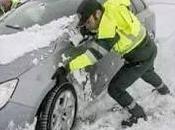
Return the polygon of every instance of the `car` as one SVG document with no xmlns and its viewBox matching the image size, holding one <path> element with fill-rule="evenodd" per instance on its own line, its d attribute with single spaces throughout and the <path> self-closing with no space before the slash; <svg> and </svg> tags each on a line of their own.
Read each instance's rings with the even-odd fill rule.
<svg viewBox="0 0 175 130">
<path fill-rule="evenodd" d="M 88 82 L 83 82 L 81 85 L 78 81 L 74 83 L 76 75 L 71 75 L 65 82 L 59 82 L 57 78 L 53 79 L 53 75 L 54 75 L 62 58 L 62 54 L 68 52 L 72 49 L 75 49 L 66 38 L 59 39 L 58 38 L 46 47 L 34 50 L 19 57 L 7 64 L 0 63 L 0 130 L 6 130 L 12 120 L 13 122 L 13 129 L 19 127 L 25 127 L 25 123 L 32 123 L 37 116 L 36 130 L 41 130 L 62 130 L 62 128 L 68 130 L 72 128 L 74 124 L 76 116 L 83 106 L 87 106 L 100 96 L 107 86 L 112 77 L 120 68 L 123 64 L 121 57 L 114 54 L 112 52 L 107 55 L 95 65 L 87 70 L 90 75 L 91 86 L 89 91 L 90 95 L 85 95 L 88 97 L 83 99 L 85 88 Z M 12 10 L 0 18 L 0 36 L 9 35 L 21 32 L 26 28 L 32 27 L 36 24 L 45 25 L 56 19 L 66 16 L 70 16 L 76 13 L 76 11 L 82 0 L 30 0 L 17 8 Z M 135 13 L 147 29 L 150 35 L 154 38 L 155 36 L 155 15 L 143 0 L 132 0 L 131 10 Z M 45 55 L 44 59 L 40 60 L 39 59 L 35 65 L 33 62 L 36 57 L 42 57 L 40 56 Z M 91 42 L 88 38 L 84 43 Z M 86 47 L 83 43 L 79 48 Z M 99 0 L 102 4 L 105 0 Z M 84 105 L 80 104 L 84 102 Z"/>
</svg>

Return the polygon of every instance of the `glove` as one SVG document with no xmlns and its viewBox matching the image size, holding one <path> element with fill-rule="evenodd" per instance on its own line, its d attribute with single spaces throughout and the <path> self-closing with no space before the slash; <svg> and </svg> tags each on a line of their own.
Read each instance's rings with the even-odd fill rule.
<svg viewBox="0 0 175 130">
<path fill-rule="evenodd" d="M 80 32 L 83 36 L 87 35 L 90 36 L 95 36 L 97 34 L 94 32 L 90 32 L 92 31 L 87 30 L 85 26 L 81 27 L 80 28 Z"/>
<path fill-rule="evenodd" d="M 60 84 L 68 81 L 67 78 L 67 76 L 69 72 L 66 68 L 62 66 L 63 67 L 59 67 L 54 74 L 51 79 L 53 80 L 56 79 L 58 84 Z"/>
<path fill-rule="evenodd" d="M 78 29 L 74 28 L 72 28 L 69 33 L 69 39 L 75 47 L 77 47 L 83 39 L 83 37 L 79 31 Z"/>
</svg>

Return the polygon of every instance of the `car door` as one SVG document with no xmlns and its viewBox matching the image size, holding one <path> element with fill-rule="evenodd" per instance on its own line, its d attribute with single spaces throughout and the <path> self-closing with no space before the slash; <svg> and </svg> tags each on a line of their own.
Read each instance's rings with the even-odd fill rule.
<svg viewBox="0 0 175 130">
<path fill-rule="evenodd" d="M 145 9 L 146 9 L 146 4 L 141 0 L 131 0 L 132 6 L 133 7 L 131 7 L 134 13 L 137 14 L 141 12 Z"/>
</svg>

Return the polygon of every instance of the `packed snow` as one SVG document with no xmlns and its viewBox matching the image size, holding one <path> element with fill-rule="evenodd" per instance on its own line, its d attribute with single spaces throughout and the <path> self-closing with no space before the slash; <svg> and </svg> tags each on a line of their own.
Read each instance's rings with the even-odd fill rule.
<svg viewBox="0 0 175 130">
<path fill-rule="evenodd" d="M 174 66 L 175 62 L 174 58 L 175 54 L 174 47 L 175 37 L 172 36 L 175 35 L 175 29 L 174 25 L 175 19 L 175 5 L 167 4 L 163 3 L 165 0 L 155 0 L 150 2 L 151 4 L 151 9 L 155 10 L 156 16 L 156 21 L 157 29 L 156 37 L 157 35 L 156 41 L 158 48 L 158 54 L 155 65 L 156 71 L 159 73 L 171 90 L 171 95 L 161 96 L 155 92 L 152 92 L 152 87 L 141 80 L 139 80 L 131 86 L 128 90 L 138 103 L 142 105 L 145 111 L 148 116 L 148 121 L 139 120 L 138 124 L 137 124 L 130 128 L 126 128 L 125 130 L 175 130 L 175 71 Z M 6 44 L 0 46 L 0 59 L 0 63 L 8 63 L 27 52 L 44 46 L 48 46 L 49 42 L 55 39 L 55 38 L 62 33 L 54 26 L 61 27 L 63 25 L 59 25 L 59 21 L 55 21 L 50 24 L 48 24 L 49 28 L 45 27 L 37 26 L 28 29 L 22 33 L 18 33 L 13 35 L 5 36 L 0 36 L 0 43 L 6 42 Z M 99 98 L 96 103 L 90 106 L 85 112 L 92 114 L 96 117 L 96 121 L 92 122 L 77 120 L 75 130 L 123 130 L 120 125 L 121 121 L 130 115 L 124 110 L 112 99 L 108 95 L 106 91 Z M 35 42 L 33 42 L 33 45 L 29 45 L 23 46 L 25 48 L 16 47 L 12 49 L 11 53 L 14 53 L 14 51 L 20 51 L 15 56 L 11 57 L 5 52 L 1 52 L 6 48 L 12 47 L 10 41 L 15 37 L 19 37 L 19 40 L 22 41 L 27 38 L 29 40 L 33 40 L 26 37 L 30 36 L 34 37 L 37 33 L 38 41 L 42 40 L 44 44 L 39 44 L 38 47 L 34 46 Z M 24 130 L 34 130 L 34 128 L 36 121 L 31 125 L 27 125 Z M 66 19 L 66 21 L 70 21 L 68 18 L 63 18 L 63 22 Z M 168 3 L 175 2 L 172 0 L 167 0 Z M 7 56 L 5 58 L 1 56 L 2 53 Z M 47 33 L 52 34 L 46 38 Z M 79 79 L 81 84 L 84 79 Z M 37 63 L 37 59 L 32 62 Z M 111 108 L 115 108 L 112 112 Z M 42 31 L 43 28 L 46 31 Z M 1 46 L 4 47 L 2 50 Z M 74 75 L 79 77 L 79 75 Z M 10 124 L 13 125 L 13 122 Z M 158 4 L 155 3 L 158 2 Z"/>
<path fill-rule="evenodd" d="M 13 34 L 5 35 L 1 35 L 0 38 L 0 64 L 7 64 L 22 56 L 27 53 L 37 49 L 42 48 L 49 46 L 51 42 L 56 40 L 57 38 L 62 36 L 64 33 L 68 32 L 67 25 L 69 25 L 73 20 L 75 16 L 72 16 L 68 17 L 63 17 L 48 24 L 43 26 L 38 25 L 34 25 L 33 27 L 26 29 L 24 31 Z M 33 62 L 36 63 L 36 60 Z"/>
</svg>

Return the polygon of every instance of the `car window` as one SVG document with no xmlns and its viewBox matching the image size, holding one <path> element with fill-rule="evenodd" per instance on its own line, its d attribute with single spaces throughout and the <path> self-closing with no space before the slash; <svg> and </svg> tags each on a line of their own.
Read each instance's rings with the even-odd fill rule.
<svg viewBox="0 0 175 130">
<path fill-rule="evenodd" d="M 132 4 L 132 8 L 134 12 L 135 13 L 139 13 L 146 8 L 146 5 L 144 1 L 142 0 L 131 0 Z"/>
<path fill-rule="evenodd" d="M 45 10 L 45 6 L 41 4 L 38 4 L 38 2 L 33 2 L 28 4 L 27 4 L 23 6 L 20 8 L 19 8 L 6 18 L 4 19 L 3 23 L 6 25 L 10 25 L 23 27 L 27 27 L 33 25 L 35 23 L 41 22 L 40 21 L 44 16 Z"/>
<path fill-rule="evenodd" d="M 65 16 L 69 16 L 75 13 L 78 5 L 77 3 L 81 0 L 45 0 L 46 6 L 46 10 L 43 20 L 42 19 L 42 24 L 44 24 L 49 22 L 55 19 Z"/>
<path fill-rule="evenodd" d="M 44 0 L 42 1 L 35 1 L 29 2 L 20 7 L 15 11 L 3 20 L 3 23 L 6 25 L 10 25 L 22 27 L 29 27 L 35 24 L 39 24 L 42 25 L 47 23 L 53 20 L 61 17 L 66 15 L 67 16 L 75 13 L 77 7 L 82 0 L 74 0 L 76 1 L 68 0 Z"/>
</svg>

